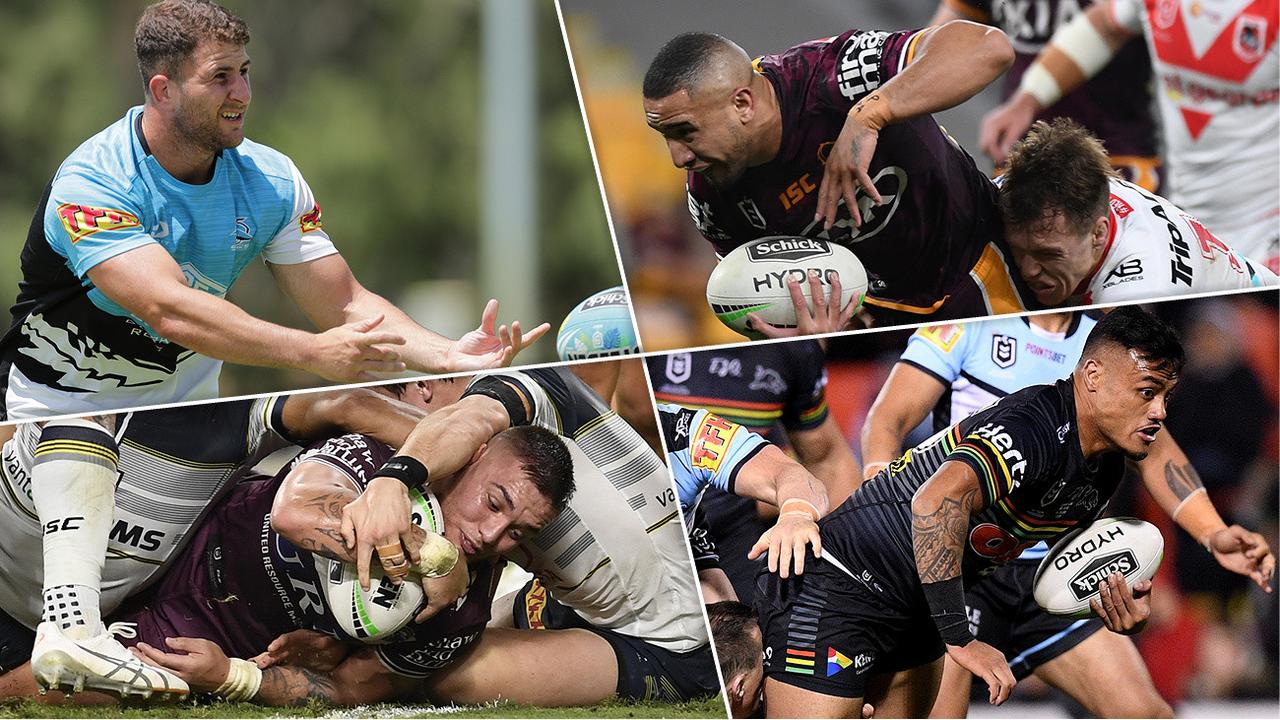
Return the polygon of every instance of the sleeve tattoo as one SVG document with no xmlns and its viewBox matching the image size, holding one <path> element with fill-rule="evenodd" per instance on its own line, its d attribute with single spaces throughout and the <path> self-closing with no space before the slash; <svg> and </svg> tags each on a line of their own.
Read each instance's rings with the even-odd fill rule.
<svg viewBox="0 0 1280 720">
<path fill-rule="evenodd" d="M 912 510 L 912 532 L 913 548 L 921 583 L 938 582 L 960 576 L 961 571 L 965 540 L 970 514 L 978 489 L 974 488 L 967 491 L 959 498 L 943 497 L 938 507 L 930 513 L 922 514 Z"/>
<path fill-rule="evenodd" d="M 1204 487 L 1200 477 L 1194 467 L 1189 462 L 1181 465 L 1171 460 L 1165 463 L 1164 472 L 1166 481 L 1169 488 L 1180 502 L 1185 500 L 1196 491 Z"/>
</svg>

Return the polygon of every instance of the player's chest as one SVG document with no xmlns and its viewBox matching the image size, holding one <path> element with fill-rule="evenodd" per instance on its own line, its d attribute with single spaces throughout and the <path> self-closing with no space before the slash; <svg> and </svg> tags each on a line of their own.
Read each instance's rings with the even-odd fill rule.
<svg viewBox="0 0 1280 720">
<path fill-rule="evenodd" d="M 278 213 L 265 212 L 260 203 L 248 198 L 237 198 L 230 191 L 199 198 L 166 197 L 157 203 L 149 232 L 175 259 L 191 287 L 223 296 L 239 274 L 263 249 L 279 221 Z"/>
<path fill-rule="evenodd" d="M 705 407 L 727 418 L 746 425 L 770 424 L 780 418 L 787 399 L 794 392 L 793 379 L 785 364 L 774 358 L 753 358 L 750 353 L 718 353 L 714 351 L 673 353 L 651 361 L 650 370 L 655 390 L 664 400 L 697 407 Z"/>
</svg>

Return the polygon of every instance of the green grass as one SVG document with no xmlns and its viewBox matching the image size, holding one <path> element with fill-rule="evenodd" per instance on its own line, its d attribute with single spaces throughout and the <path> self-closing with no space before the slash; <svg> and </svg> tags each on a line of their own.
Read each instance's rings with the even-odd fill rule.
<svg viewBox="0 0 1280 720">
<path fill-rule="evenodd" d="M 463 718 L 725 718 L 723 700 L 718 696 L 707 700 L 680 704 L 611 702 L 589 707 L 563 708 L 545 708 L 507 703 L 467 707 L 390 704 L 367 705 L 354 708 L 333 708 L 317 703 L 300 708 L 268 708 L 246 703 L 215 702 L 209 703 L 186 702 L 178 705 L 149 707 L 97 706 L 53 706 L 26 700 L 0 700 L 0 718 L 255 718 L 280 717 L 360 718 L 369 717 L 398 718 L 438 717 Z"/>
</svg>

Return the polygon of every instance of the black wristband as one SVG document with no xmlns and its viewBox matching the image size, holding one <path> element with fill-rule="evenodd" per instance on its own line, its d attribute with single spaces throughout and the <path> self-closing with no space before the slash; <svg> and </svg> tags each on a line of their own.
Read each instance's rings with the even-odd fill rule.
<svg viewBox="0 0 1280 720">
<path fill-rule="evenodd" d="M 397 455 L 391 458 L 375 473 L 374 477 L 390 477 L 398 480 L 410 489 L 421 488 L 427 485 L 428 479 L 428 470 L 422 463 L 410 456 Z"/>
<path fill-rule="evenodd" d="M 943 581 L 922 584 L 922 589 L 929 606 L 931 615 L 945 644 L 963 647 L 975 639 L 969 627 L 963 583 L 960 576 Z"/>
</svg>

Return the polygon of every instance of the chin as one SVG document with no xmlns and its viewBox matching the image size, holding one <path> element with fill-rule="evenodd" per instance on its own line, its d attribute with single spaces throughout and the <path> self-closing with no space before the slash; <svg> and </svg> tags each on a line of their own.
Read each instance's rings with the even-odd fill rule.
<svg viewBox="0 0 1280 720">
<path fill-rule="evenodd" d="M 1128 460 L 1139 462 L 1145 459 L 1149 456 L 1149 451 L 1145 448 L 1135 451 L 1125 450 L 1125 455 Z"/>
</svg>

